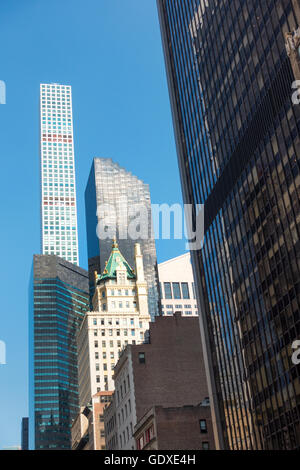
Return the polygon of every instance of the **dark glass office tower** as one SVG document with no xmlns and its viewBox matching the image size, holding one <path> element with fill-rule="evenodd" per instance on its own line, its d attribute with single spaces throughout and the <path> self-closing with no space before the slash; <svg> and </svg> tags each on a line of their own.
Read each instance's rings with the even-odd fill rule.
<svg viewBox="0 0 300 470">
<path fill-rule="evenodd" d="M 28 417 L 24 417 L 22 418 L 21 437 L 21 450 L 29 450 L 29 419 Z"/>
<path fill-rule="evenodd" d="M 205 240 L 203 250 L 191 252 L 201 311 L 201 327 L 205 337 L 205 353 L 214 414 L 214 423 L 219 446 L 232 449 L 295 449 L 300 447 L 300 368 L 292 362 L 292 342 L 300 337 L 300 285 L 299 258 L 300 188 L 299 155 L 300 105 L 292 105 L 292 84 L 297 77 L 300 8 L 298 0 L 158 0 L 158 4 L 168 75 L 182 184 L 185 203 L 205 205 Z"/>
<path fill-rule="evenodd" d="M 102 158 L 94 158 L 85 194 L 86 218 L 90 288 L 91 297 L 94 291 L 94 272 L 102 273 L 105 267 L 105 262 L 110 258 L 112 239 L 109 235 L 104 239 L 99 239 L 96 232 L 97 226 L 104 216 L 109 228 L 115 224 L 116 228 L 115 234 L 121 251 L 131 266 L 134 266 L 134 243 L 140 243 L 143 255 L 145 277 L 148 284 L 148 292 L 149 314 L 153 318 L 159 314 L 159 301 L 158 278 L 155 239 L 151 236 L 152 218 L 151 204 L 149 186 L 129 172 L 110 159 Z M 129 225 L 138 214 L 130 215 L 130 209 L 140 203 L 146 208 L 148 221 L 147 237 L 134 239 L 125 236 Z M 113 207 L 113 211 L 106 209 Z"/>
<path fill-rule="evenodd" d="M 83 317 L 88 308 L 88 273 L 84 270 L 71 263 L 53 255 L 34 255 L 31 283 L 29 290 L 30 302 L 30 434 L 31 446 L 37 450 L 48 449 L 71 449 L 71 424 L 79 410 L 78 391 L 76 333 Z"/>
</svg>

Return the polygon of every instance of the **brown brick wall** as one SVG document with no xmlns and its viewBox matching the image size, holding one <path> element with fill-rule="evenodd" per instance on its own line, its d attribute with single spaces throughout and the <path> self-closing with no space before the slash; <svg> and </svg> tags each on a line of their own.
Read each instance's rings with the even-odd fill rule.
<svg viewBox="0 0 300 470">
<path fill-rule="evenodd" d="M 132 346 L 132 354 L 136 400 L 137 422 L 152 406 L 177 407 L 188 405 L 197 405 L 208 396 L 208 392 L 202 350 L 198 318 L 188 318 L 177 315 L 170 317 L 157 317 L 154 323 L 150 324 L 150 338 L 151 344 Z M 139 352 L 145 352 L 146 364 L 139 364 Z"/>
<path fill-rule="evenodd" d="M 209 408 L 197 407 L 184 407 L 182 408 L 173 409 L 167 408 L 155 408 L 155 417 L 157 433 L 157 444 L 158 450 L 202 450 L 202 442 L 209 442 L 209 450 L 214 449 L 213 433 Z M 200 433 L 200 419 L 206 419 L 207 425 L 207 433 Z"/>
</svg>

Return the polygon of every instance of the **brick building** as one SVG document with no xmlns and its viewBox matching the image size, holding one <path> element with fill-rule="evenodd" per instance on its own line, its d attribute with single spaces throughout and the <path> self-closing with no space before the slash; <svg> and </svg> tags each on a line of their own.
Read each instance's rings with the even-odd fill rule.
<svg viewBox="0 0 300 470">
<path fill-rule="evenodd" d="M 128 345 L 121 355 L 114 371 L 115 391 L 112 404 L 104 413 L 105 429 L 109 450 L 127 450 L 136 448 L 136 441 L 134 435 L 135 426 L 153 407 L 176 408 L 181 408 L 186 406 L 197 407 L 207 399 L 208 393 L 200 335 L 199 324 L 197 318 L 182 317 L 179 313 L 169 317 L 157 317 L 154 323 L 150 323 L 149 340 L 148 344 L 134 345 Z M 212 432 L 209 427 L 209 435 L 207 440 L 213 445 Z M 113 405 L 115 409 L 114 413 L 110 412 Z M 204 419 L 207 418 L 207 406 Z M 175 440 L 179 446 L 179 440 Z"/>
<path fill-rule="evenodd" d="M 107 406 L 111 402 L 112 392 L 106 391 L 97 393 L 93 396 L 90 404 L 85 407 L 81 407 L 80 411 L 73 423 L 71 432 L 72 438 L 72 450 L 105 450 L 104 416 L 104 411 Z"/>
<path fill-rule="evenodd" d="M 205 401 L 197 406 L 188 406 L 168 408 L 160 407 L 155 406 L 148 411 L 136 425 L 134 435 L 137 450 L 205 450 L 214 449 L 213 433 L 211 421 L 211 415 L 209 401 Z"/>
</svg>

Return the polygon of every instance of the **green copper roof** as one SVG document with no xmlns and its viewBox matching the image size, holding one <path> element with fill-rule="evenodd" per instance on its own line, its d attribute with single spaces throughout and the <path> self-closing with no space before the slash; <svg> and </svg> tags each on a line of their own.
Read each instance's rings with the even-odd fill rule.
<svg viewBox="0 0 300 470">
<path fill-rule="evenodd" d="M 110 279 L 116 279 L 117 277 L 116 269 L 121 265 L 125 265 L 127 272 L 127 278 L 131 279 L 135 279 L 135 275 L 134 271 L 127 262 L 121 253 L 119 249 L 118 245 L 115 240 L 112 246 L 112 251 L 108 260 L 105 268 L 102 274 L 97 279 L 97 283 L 103 280 Z"/>
</svg>

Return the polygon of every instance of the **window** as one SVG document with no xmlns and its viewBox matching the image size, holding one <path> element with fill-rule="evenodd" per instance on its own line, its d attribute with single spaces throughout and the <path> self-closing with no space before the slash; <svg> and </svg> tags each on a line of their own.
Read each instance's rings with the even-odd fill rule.
<svg viewBox="0 0 300 470">
<path fill-rule="evenodd" d="M 140 352 L 138 358 L 139 356 L 139 362 L 140 364 L 144 364 L 145 362 L 145 354 L 144 352 Z"/>
<path fill-rule="evenodd" d="M 173 293 L 174 299 L 181 299 L 181 297 L 180 284 L 176 282 L 173 282 L 172 285 L 173 289 Z"/>
<path fill-rule="evenodd" d="M 205 419 L 201 420 L 200 421 L 200 429 L 201 433 L 207 433 L 207 424 Z"/>
<path fill-rule="evenodd" d="M 159 287 L 161 299 L 163 299 L 163 294 L 162 285 L 160 281 L 159 286 Z"/>
<path fill-rule="evenodd" d="M 194 281 L 192 284 L 193 296 L 195 300 L 196 296 Z"/>
<path fill-rule="evenodd" d="M 183 299 L 190 299 L 189 287 L 188 283 L 184 282 L 185 283 L 181 283 L 181 286 Z"/>
<path fill-rule="evenodd" d="M 209 450 L 209 442 L 205 441 L 206 442 L 202 442 L 202 449 L 205 450 Z"/>
<path fill-rule="evenodd" d="M 167 282 L 164 283 L 165 298 L 168 299 L 172 299 L 171 283 Z"/>
</svg>

